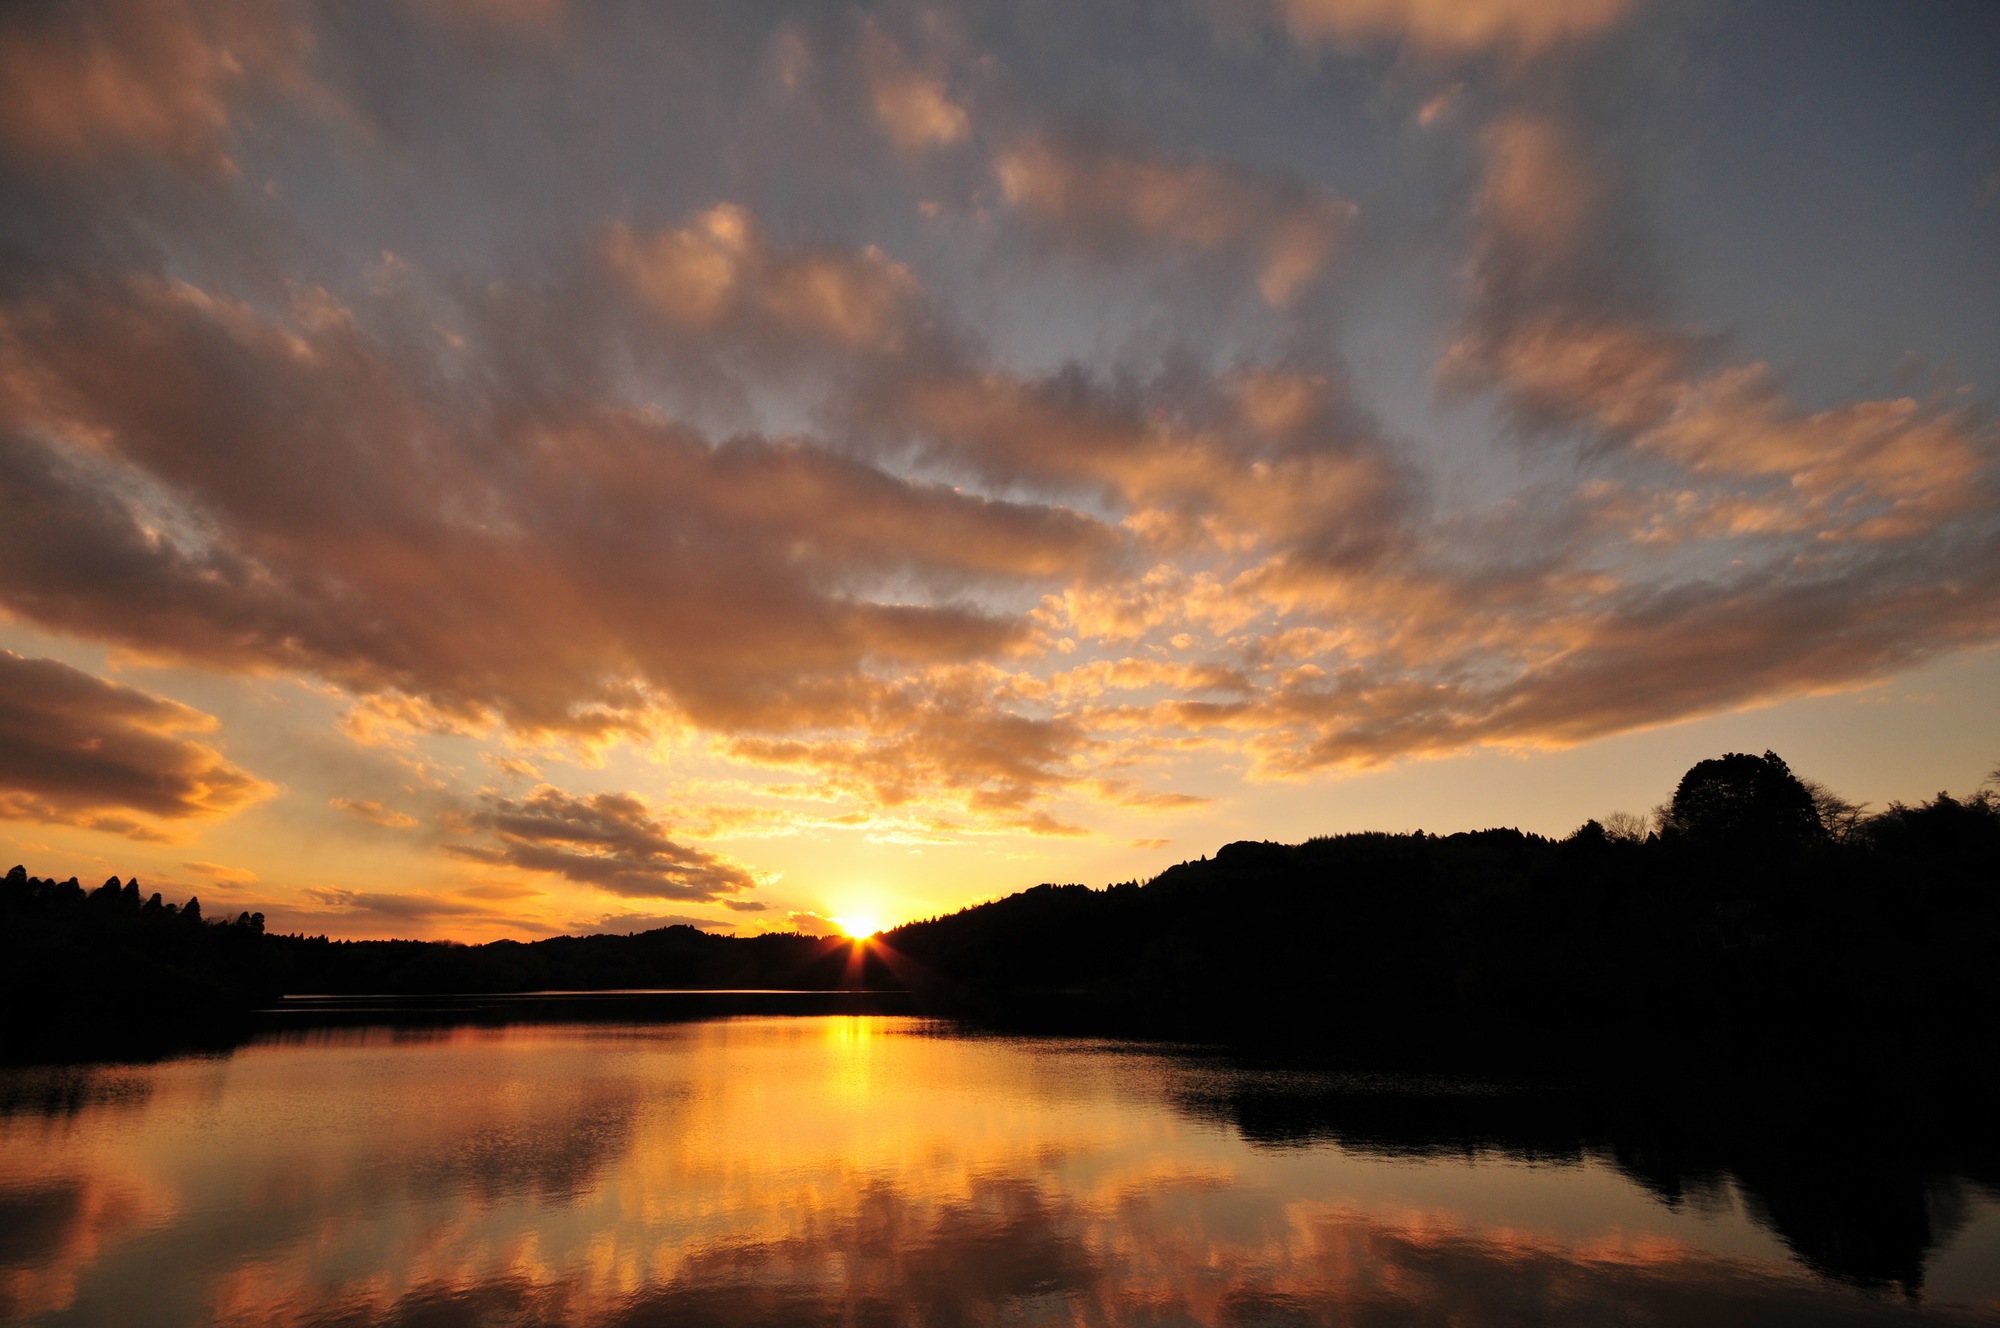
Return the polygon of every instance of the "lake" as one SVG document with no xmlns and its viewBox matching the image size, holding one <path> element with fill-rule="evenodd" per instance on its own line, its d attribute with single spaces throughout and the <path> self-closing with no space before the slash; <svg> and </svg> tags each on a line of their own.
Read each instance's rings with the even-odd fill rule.
<svg viewBox="0 0 2000 1328">
<path fill-rule="evenodd" d="M 1883 1280 L 1845 1229 L 1830 1234 L 1730 1174 L 1691 1174 L 1669 1185 L 1562 1120 L 1541 1129 L 1542 1099 L 1529 1090 L 1247 1069 L 1195 1054 L 1105 1042 L 993 1037 L 899 1016 L 755 1017 L 652 1023 L 312 1028 L 267 1034 L 233 1052 L 146 1064 L 0 1070 L 0 1313 L 9 1323 L 118 1325 L 1167 1324 L 1835 1324 L 2000 1322 L 2000 1195 L 1961 1177 L 1932 1178 L 1915 1194 L 1917 1276 Z"/>
</svg>

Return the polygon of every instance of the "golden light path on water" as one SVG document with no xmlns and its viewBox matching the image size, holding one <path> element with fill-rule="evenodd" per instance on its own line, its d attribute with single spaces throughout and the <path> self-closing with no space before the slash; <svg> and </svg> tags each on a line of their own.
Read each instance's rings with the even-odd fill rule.
<svg viewBox="0 0 2000 1328">
<path fill-rule="evenodd" d="M 1527 1162 L 1488 1153 L 1401 1157 L 1321 1143 L 1276 1147 L 1249 1142 L 1228 1118 L 1191 1109 L 1218 1070 L 1111 1044 L 963 1037 L 912 1019 L 729 1019 L 679 1025 L 320 1031 L 214 1058 L 14 1077 L 0 1132 L 0 1316 L 11 1322 L 161 1325 L 812 1323 L 1839 1323 L 1983 1321 L 2000 1307 L 2000 1214 L 1989 1201 L 1930 1264 L 1924 1305 L 1825 1281 L 1802 1268 L 1725 1185 L 1702 1202 L 1669 1208 L 1596 1156 Z"/>
</svg>

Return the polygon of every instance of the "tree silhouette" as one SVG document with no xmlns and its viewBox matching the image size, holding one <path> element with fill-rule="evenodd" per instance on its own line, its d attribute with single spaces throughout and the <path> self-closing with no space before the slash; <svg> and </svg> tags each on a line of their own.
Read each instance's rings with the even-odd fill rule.
<svg viewBox="0 0 2000 1328">
<path fill-rule="evenodd" d="M 1649 824 L 1646 818 L 1630 812 L 1618 811 L 1604 817 L 1602 823 L 1605 836 L 1614 842 L 1638 844 L 1644 842 L 1649 832 Z"/>
<path fill-rule="evenodd" d="M 1682 778 L 1666 811 L 1665 828 L 1670 834 L 1700 847 L 1739 852 L 1794 850 L 1825 842 L 1827 836 L 1812 792 L 1775 753 L 1767 750 L 1761 757 L 1736 752 L 1697 763 Z"/>
<path fill-rule="evenodd" d="M 1801 777 L 1800 782 L 1810 794 L 1821 827 L 1833 842 L 1845 844 L 1855 842 L 1867 820 L 1866 804 L 1854 802 L 1843 797 L 1821 782 L 1810 778 Z"/>
</svg>

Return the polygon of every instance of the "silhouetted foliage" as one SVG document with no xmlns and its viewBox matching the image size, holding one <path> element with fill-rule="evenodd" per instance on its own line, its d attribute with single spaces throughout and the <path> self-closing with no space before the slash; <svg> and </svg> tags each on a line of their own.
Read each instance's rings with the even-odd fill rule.
<svg viewBox="0 0 2000 1328">
<path fill-rule="evenodd" d="M 890 932 L 883 938 L 938 1007 L 1017 1023 L 1104 1028 L 1372 1058 L 1503 1067 L 1656 1054 L 1845 1056 L 1861 1041 L 1958 1057 L 1992 1045 L 2000 1001 L 2000 799 L 1984 794 L 1864 817 L 1838 841 L 1824 831 L 1810 791 L 1774 753 L 1701 762 L 1680 782 L 1663 835 L 1640 840 L 1590 821 L 1562 842 L 1505 829 L 1441 836 L 1354 834 L 1289 845 L 1241 842 L 1136 887 L 1049 886 Z"/>
<path fill-rule="evenodd" d="M 1682 783 L 1688 822 L 1651 839 L 1589 821 L 1562 842 L 1506 830 L 1450 835 L 1346 835 L 1294 845 L 1239 843 L 1138 886 L 1044 887 L 885 935 L 938 1007 L 1017 1026 L 1214 1040 L 1275 1063 L 1574 1078 L 1565 1089 L 1386 1093 L 1363 1075 L 1353 1090 L 1302 1099 L 1296 1075 L 1272 1075 L 1268 1092 L 1233 1088 L 1216 1106 L 1253 1138 L 1333 1137 L 1358 1147 L 1423 1153 L 1493 1147 L 1543 1159 L 1607 1149 L 1622 1169 L 1672 1204 L 1735 1180 L 1751 1209 L 1811 1268 L 1865 1286 L 1920 1287 L 1925 1256 L 1964 1219 L 1958 1181 L 2000 1182 L 1990 1123 L 2000 1100 L 2000 798 L 1986 793 L 1859 817 L 1843 837 L 1807 833 L 1781 761 L 1772 756 L 1698 765 Z"/>
<path fill-rule="evenodd" d="M 410 941 L 342 941 L 319 937 L 275 936 L 270 943 L 290 994 L 426 994 L 499 992 L 632 990 L 677 988 L 830 990 L 887 983 L 881 961 L 842 938 L 776 934 L 737 939 L 680 925 L 635 934 L 553 938 L 527 943 L 504 940 L 479 945 Z"/>
<path fill-rule="evenodd" d="M 1767 751 L 1760 757 L 1735 752 L 1697 764 L 1682 778 L 1669 805 L 1664 830 L 1707 848 L 1733 852 L 1789 851 L 1822 843 L 1829 837 L 1812 792 L 1774 752 Z"/>
<path fill-rule="evenodd" d="M 677 988 L 834 990 L 909 987 L 922 1009 L 1020 1029 L 1153 1035 L 1226 1044 L 1244 1055 L 1328 1064 L 1507 1076 L 1560 1070 L 1591 1085 L 1533 1100 L 1504 1093 L 1421 1100 L 1366 1091 L 1312 1099 L 1234 1090 L 1219 1106 L 1254 1139 L 1330 1135 L 1360 1146 L 1414 1150 L 1495 1146 L 1542 1158 L 1600 1149 L 1669 1203 L 1733 1176 L 1755 1214 L 1813 1268 L 1865 1285 L 1920 1285 L 1925 1254 L 1963 1215 L 1949 1203 L 1953 1177 L 2000 1183 L 1988 1122 L 2000 1097 L 2000 796 L 1989 790 L 1866 815 L 1766 755 L 1704 760 L 1683 777 L 1655 835 L 1630 816 L 1587 822 L 1563 841 L 1504 828 L 1451 835 L 1344 834 L 1293 845 L 1240 841 L 1139 884 L 1045 886 L 887 932 L 878 947 L 790 934 L 731 939 L 682 926 L 641 933 L 478 945 L 266 935 L 260 914 L 209 923 L 195 899 L 178 907 L 114 877 L 95 890 L 12 871 L 0 885 L 0 984 L 7 1055 L 43 1057 L 157 1049 L 169 1041 L 238 1039 L 252 1010 L 284 993 L 428 993 L 416 1013 L 334 1003 L 317 1018 L 356 1021 L 578 1017 L 572 1009 L 530 1001 L 458 1002 L 437 994 Z M 621 996 L 603 1001 L 595 1017 L 635 1017 Z"/>
<path fill-rule="evenodd" d="M 322 937 L 266 935 L 263 914 L 242 912 L 233 921 L 207 922 L 195 897 L 178 907 L 115 877 L 88 894 L 77 881 L 41 880 L 17 865 L 0 884 L 0 997 L 10 1011 L 35 1013 L 0 1023 L 0 1056 L 41 1058 L 148 1052 L 191 1041 L 225 1043 L 251 1029 L 250 1013 L 288 994 L 452 993 L 681 988 L 834 990 L 890 984 L 880 958 L 839 938 L 775 934 L 739 939 L 678 926 L 625 936 L 558 937 L 532 943 L 498 941 L 479 946 L 421 941 L 337 941 Z"/>
<path fill-rule="evenodd" d="M 1879 854 L 1901 859 L 1920 858 L 1950 861 L 1970 857 L 1976 858 L 1991 851 L 1996 834 L 2000 834 L 2000 797 L 1986 789 L 1960 801 L 1941 791 L 1931 803 L 1914 808 L 1895 802 L 1883 813 L 1864 822 L 1859 832 Z"/>
<path fill-rule="evenodd" d="M 1773 1230 L 1803 1263 L 1823 1274 L 1863 1286 L 1897 1286 L 1914 1295 L 1924 1282 L 1926 1256 L 1972 1216 L 1967 1185 L 2000 1186 L 2000 1144 L 1990 1126 L 1996 1085 L 1992 1065 L 1941 1078 L 1897 1065 L 1888 1074 L 1866 1059 L 1822 1064 L 1804 1073 L 1794 1064 L 1742 1063 L 1725 1075 L 1676 1063 L 1642 1075 L 1612 1074 L 1565 1082 L 1471 1080 L 1277 1071 L 1253 1060 L 1198 1078 L 1183 1107 L 1228 1121 L 1253 1141 L 1280 1146 L 1325 1139 L 1362 1153 L 1428 1157 L 1496 1153 L 1541 1163 L 1603 1158 L 1671 1208 L 1687 1202 L 1729 1202 L 1732 1181 L 1750 1217 Z"/>
<path fill-rule="evenodd" d="M 279 995 L 261 914 L 244 913 L 232 921 L 205 923 L 196 899 L 181 907 L 163 903 L 157 892 L 142 904 L 138 883 L 112 877 L 88 893 L 75 878 L 60 882 L 32 877 L 18 864 L 0 882 L 0 1000 L 12 1014 L 0 1030 L 0 1051 L 10 1055 L 134 1048 L 191 1034 L 226 1039 L 241 1031 L 245 1012 Z"/>
<path fill-rule="evenodd" d="M 1769 752 L 1700 762 L 1680 781 L 1660 835 L 1640 837 L 1633 817 L 1588 823 L 1564 841 L 1503 829 L 1445 835 L 1350 834 L 1293 845 L 1239 842 L 1141 883 L 1046 886 L 888 932 L 881 946 L 858 950 L 840 938 L 714 936 L 683 925 L 643 933 L 476 945 L 264 935 L 260 916 L 208 924 L 194 899 L 178 908 L 115 878 L 96 891 L 11 873 L 0 893 L 0 992 L 42 1016 L 9 1034 L 17 1055 L 29 1030 L 137 1027 L 244 1012 L 281 994 L 451 993 L 680 988 L 912 988 L 932 1010 L 1022 1024 L 1125 1031 L 1380 1056 L 1519 1064 L 1687 1045 L 1743 1051 L 1852 1048 L 1862 1036 L 1900 1047 L 1988 1046 L 2000 1001 L 2000 799 L 1990 792 L 1889 809 L 1829 836 L 1810 788 Z"/>
</svg>

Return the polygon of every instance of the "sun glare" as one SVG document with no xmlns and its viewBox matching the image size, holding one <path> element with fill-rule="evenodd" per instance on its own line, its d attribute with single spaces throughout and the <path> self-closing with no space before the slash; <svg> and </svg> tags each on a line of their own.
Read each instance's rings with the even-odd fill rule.
<svg viewBox="0 0 2000 1328">
<path fill-rule="evenodd" d="M 853 939 L 864 939 L 874 934 L 882 928 L 878 919 L 872 915 L 855 912 L 846 915 L 831 918 L 847 936 Z"/>
</svg>

